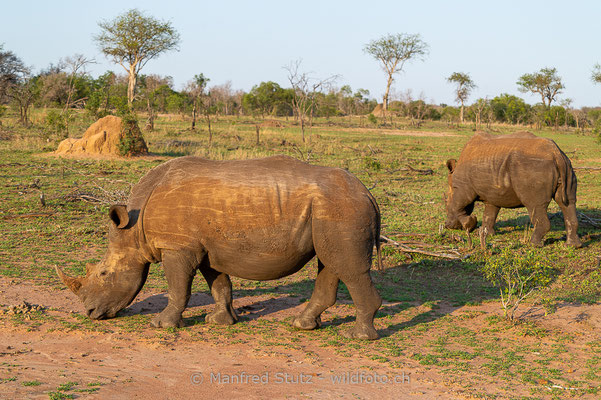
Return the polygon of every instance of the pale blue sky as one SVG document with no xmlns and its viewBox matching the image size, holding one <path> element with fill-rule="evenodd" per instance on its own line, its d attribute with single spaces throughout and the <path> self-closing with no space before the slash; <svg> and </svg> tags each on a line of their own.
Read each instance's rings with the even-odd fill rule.
<svg viewBox="0 0 601 400">
<path fill-rule="evenodd" d="M 394 86 L 397 94 L 410 88 L 415 98 L 422 93 L 429 102 L 450 104 L 454 103 L 453 86 L 445 81 L 454 72 L 468 72 L 478 86 L 468 101 L 487 96 L 491 98 L 504 92 L 521 96 L 530 103 L 540 102 L 539 97 L 518 93 L 516 83 L 520 75 L 548 67 L 556 67 L 566 87 L 559 99 L 572 98 L 575 106 L 601 106 L 601 85 L 593 85 L 590 78 L 594 64 L 601 61 L 601 49 L 598 44 L 601 37 L 601 2 L 577 0 L 567 1 L 388 1 L 259 1 L 113 1 L 3 1 L 1 5 L 0 42 L 37 71 L 62 58 L 78 53 L 94 58 L 100 63 L 89 68 L 94 77 L 110 69 L 121 73 L 121 67 L 110 63 L 98 50 L 92 38 L 99 32 L 97 21 L 110 19 L 131 8 L 137 8 L 155 17 L 170 21 L 181 34 L 180 51 L 165 54 L 147 64 L 142 72 L 173 76 L 177 90 L 194 75 L 202 72 L 211 79 L 210 86 L 231 81 L 234 89 L 248 90 L 262 81 L 272 80 L 287 87 L 286 71 L 282 67 L 299 58 L 303 60 L 302 69 L 320 78 L 339 73 L 338 87 L 347 84 L 354 89 L 364 88 L 381 101 L 386 78 L 376 61 L 362 51 L 367 42 L 388 33 L 419 33 L 430 46 L 430 53 L 425 62 L 413 62 L 398 76 Z"/>
</svg>

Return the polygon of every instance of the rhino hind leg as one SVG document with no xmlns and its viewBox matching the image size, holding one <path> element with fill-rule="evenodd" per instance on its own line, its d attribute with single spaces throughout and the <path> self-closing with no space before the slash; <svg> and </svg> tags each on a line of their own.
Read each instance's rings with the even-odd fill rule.
<svg viewBox="0 0 601 400">
<path fill-rule="evenodd" d="M 166 308 L 152 319 L 151 325 L 155 327 L 183 327 L 182 314 L 186 307 L 190 298 L 192 282 L 196 272 L 197 266 L 191 259 L 184 254 L 173 252 L 165 252 L 162 256 L 162 261 L 168 285 L 168 304 Z"/>
<path fill-rule="evenodd" d="M 571 201 L 567 206 L 564 205 L 560 198 L 557 198 L 560 194 L 556 194 L 556 199 L 555 200 L 560 207 L 563 215 L 566 232 L 566 244 L 573 247 L 578 248 L 582 247 L 582 243 L 577 233 L 578 229 L 578 222 L 575 201 Z"/>
<path fill-rule="evenodd" d="M 381 305 L 382 301 L 372 281 L 368 270 L 357 276 L 352 277 L 352 279 L 342 279 L 347 287 L 356 307 L 356 319 L 355 326 L 347 330 L 342 332 L 342 335 L 348 338 L 373 340 L 378 338 L 379 336 L 373 324 L 375 314 Z"/>
<path fill-rule="evenodd" d="M 339 283 L 339 278 L 323 265 L 323 263 L 318 258 L 318 272 L 313 293 L 306 307 L 301 314 L 295 317 L 292 324 L 295 328 L 306 330 L 318 328 L 321 326 L 321 321 L 320 316 L 326 309 L 335 304 L 336 300 L 337 291 Z"/>
<path fill-rule="evenodd" d="M 200 269 L 210 289 L 213 298 L 215 302 L 214 310 L 205 317 L 206 322 L 224 325 L 231 325 L 238 321 L 238 317 L 233 307 L 232 290 L 231 280 L 227 274 L 216 271 L 208 265 L 203 264 Z"/>
<path fill-rule="evenodd" d="M 530 216 L 531 222 L 534 227 L 530 240 L 531 244 L 538 247 L 542 247 L 543 243 L 543 239 L 547 232 L 549 232 L 551 224 L 547 214 L 548 202 L 547 204 L 533 207 L 528 209 Z"/>
</svg>

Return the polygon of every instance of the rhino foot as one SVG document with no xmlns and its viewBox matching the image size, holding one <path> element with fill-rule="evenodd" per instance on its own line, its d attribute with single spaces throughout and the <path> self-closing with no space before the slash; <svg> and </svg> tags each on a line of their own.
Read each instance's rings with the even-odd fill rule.
<svg viewBox="0 0 601 400">
<path fill-rule="evenodd" d="M 356 325 L 352 328 L 347 330 L 341 331 L 341 335 L 347 338 L 352 339 L 373 340 L 378 339 L 379 336 L 375 328 L 362 325 Z"/>
<path fill-rule="evenodd" d="M 542 248 L 543 246 L 543 241 L 539 239 L 540 240 L 531 239 L 530 242 L 531 245 L 537 247 Z"/>
<path fill-rule="evenodd" d="M 566 245 L 571 246 L 575 248 L 580 248 L 582 247 L 582 243 L 580 239 L 578 238 L 574 239 L 570 239 L 568 238 L 566 242 Z"/>
<path fill-rule="evenodd" d="M 320 315 L 315 318 L 299 315 L 293 319 L 292 324 L 295 328 L 305 330 L 311 330 L 322 326 Z"/>
<path fill-rule="evenodd" d="M 231 325 L 235 323 L 236 319 L 232 315 L 230 311 L 226 309 L 218 309 L 210 313 L 205 317 L 205 321 L 207 322 L 224 325 Z"/>
<path fill-rule="evenodd" d="M 151 325 L 158 328 L 163 327 L 163 328 L 170 327 L 183 327 L 184 325 L 181 315 L 181 313 L 167 312 L 164 311 L 155 316 L 151 321 Z"/>
</svg>

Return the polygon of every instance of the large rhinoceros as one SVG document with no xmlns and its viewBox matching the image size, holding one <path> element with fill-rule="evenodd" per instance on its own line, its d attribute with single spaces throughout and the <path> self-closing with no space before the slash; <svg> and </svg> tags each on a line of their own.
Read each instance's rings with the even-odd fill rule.
<svg viewBox="0 0 601 400">
<path fill-rule="evenodd" d="M 567 244 L 576 247 L 582 247 L 577 232 L 576 196 L 577 180 L 569 159 L 552 140 L 538 137 L 528 132 L 520 132 L 515 134 L 493 136 L 485 133 L 476 133 L 467 143 L 461 153 L 458 161 L 451 159 L 447 161 L 449 190 L 446 198 L 447 218 L 445 226 L 450 229 L 463 229 L 471 232 L 477 226 L 477 219 L 472 214 L 475 201 L 481 201 L 485 204 L 482 227 L 487 234 L 494 234 L 494 224 L 500 208 L 511 208 L 526 207 L 534 227 L 530 242 L 540 247 L 544 236 L 550 229 L 550 222 L 546 211 L 551 199 L 555 199 L 563 214 L 567 233 Z"/>
<path fill-rule="evenodd" d="M 341 169 L 310 165 L 286 156 L 277 156 L 268 158 L 240 161 L 211 161 L 196 157 L 183 157 L 169 161 L 152 169 L 133 188 L 127 204 L 110 207 L 109 247 L 104 257 L 97 265 L 88 264 L 86 277 L 73 279 L 56 267 L 65 284 L 83 301 L 90 319 L 110 318 L 133 301 L 145 282 L 150 263 L 162 262 L 168 285 L 168 306 L 152 320 L 152 325 L 158 327 L 182 326 L 182 313 L 187 306 L 195 273 L 199 269 L 208 283 L 216 307 L 206 318 L 210 323 L 232 324 L 238 319 L 232 305 L 232 288 L 229 275 L 251 280 L 272 280 L 295 273 L 316 255 L 318 260 L 318 272 L 312 297 L 303 312 L 293 320 L 293 326 L 302 329 L 312 329 L 321 325 L 320 314 L 335 303 L 339 279 L 345 283 L 356 306 L 357 314 L 355 326 L 344 333 L 349 337 L 374 339 L 378 337 L 373 325 L 374 315 L 381 305 L 381 299 L 372 282 L 370 272 L 374 244 L 380 261 L 379 241 L 380 213 L 376 200 L 356 177 Z"/>
</svg>

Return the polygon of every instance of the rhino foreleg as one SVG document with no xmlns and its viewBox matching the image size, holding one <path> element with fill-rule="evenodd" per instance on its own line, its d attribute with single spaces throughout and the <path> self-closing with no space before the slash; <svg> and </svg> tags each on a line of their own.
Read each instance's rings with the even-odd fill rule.
<svg viewBox="0 0 601 400">
<path fill-rule="evenodd" d="M 183 327 L 182 314 L 186 307 L 190 298 L 193 279 L 195 275 L 198 264 L 192 256 L 187 256 L 179 252 L 164 252 L 162 255 L 162 261 L 168 285 L 168 305 L 164 310 L 152 319 L 151 324 L 156 327 Z"/>
<path fill-rule="evenodd" d="M 318 259 L 318 273 L 315 283 L 315 287 L 310 300 L 306 307 L 301 314 L 294 318 L 292 323 L 295 328 L 308 330 L 317 328 L 321 326 L 321 321 L 320 316 L 324 310 L 335 304 L 336 300 L 337 291 L 339 283 L 339 278 L 328 269 Z"/>
<path fill-rule="evenodd" d="M 489 203 L 485 203 L 482 224 L 481 228 L 486 231 L 486 236 L 493 235 L 495 232 L 494 227 L 498 214 L 500 210 L 500 207 L 493 205 Z"/>
<path fill-rule="evenodd" d="M 208 284 L 215 303 L 215 307 L 213 311 L 206 316 L 205 320 L 208 322 L 225 325 L 230 325 L 235 323 L 238 319 L 237 315 L 233 307 L 232 300 L 232 286 L 230 278 L 227 274 L 216 271 L 208 265 L 203 264 L 200 270 Z"/>
</svg>

